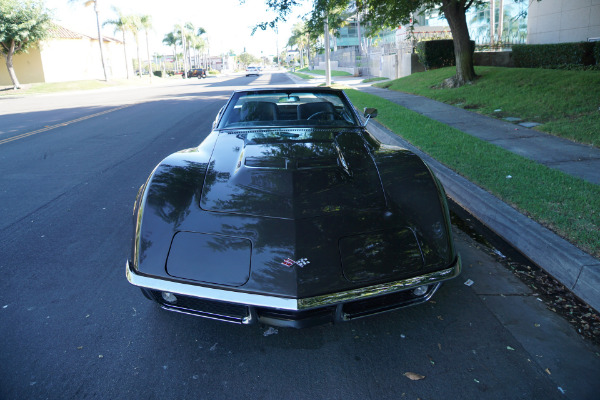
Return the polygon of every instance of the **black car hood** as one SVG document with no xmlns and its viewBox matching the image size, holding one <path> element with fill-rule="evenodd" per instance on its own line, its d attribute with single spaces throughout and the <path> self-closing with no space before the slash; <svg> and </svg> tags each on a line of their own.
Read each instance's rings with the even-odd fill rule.
<svg viewBox="0 0 600 400">
<path fill-rule="evenodd" d="M 294 298 L 304 298 L 358 288 L 366 284 L 378 284 L 417 276 L 447 267 L 455 257 L 451 239 L 443 193 L 424 163 L 417 156 L 405 150 L 378 145 L 357 129 L 344 131 L 296 129 L 286 132 L 268 131 L 257 133 L 214 131 L 199 147 L 172 154 L 157 166 L 138 197 L 136 204 L 136 236 L 132 254 L 134 268 L 139 274 L 220 288 L 241 288 L 245 291 Z"/>
<path fill-rule="evenodd" d="M 273 131 L 257 132 L 222 132 L 219 136 L 209 163 L 200 201 L 200 207 L 207 211 L 289 219 L 309 218 L 356 210 L 381 209 L 385 208 L 385 200 L 377 169 L 358 131 L 343 132 L 322 130 L 317 133 L 304 130 L 303 134 Z"/>
</svg>

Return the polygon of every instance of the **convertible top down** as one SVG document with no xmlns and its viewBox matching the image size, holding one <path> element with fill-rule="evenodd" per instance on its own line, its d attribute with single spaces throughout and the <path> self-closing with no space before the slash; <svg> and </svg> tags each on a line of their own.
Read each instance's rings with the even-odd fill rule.
<svg viewBox="0 0 600 400">
<path fill-rule="evenodd" d="M 134 240 L 126 271 L 128 280 L 165 309 L 218 320 L 246 324 L 259 322 L 277 326 L 303 327 L 322 323 L 349 320 L 428 301 L 443 281 L 460 274 L 460 259 L 453 245 L 445 194 L 441 185 L 422 160 L 407 149 L 384 145 L 370 134 L 360 116 L 342 91 L 328 88 L 269 88 L 235 91 L 216 117 L 212 131 L 199 146 L 170 155 L 159 164 L 139 191 L 134 208 Z M 376 117 L 376 109 L 366 109 L 364 118 Z"/>
</svg>

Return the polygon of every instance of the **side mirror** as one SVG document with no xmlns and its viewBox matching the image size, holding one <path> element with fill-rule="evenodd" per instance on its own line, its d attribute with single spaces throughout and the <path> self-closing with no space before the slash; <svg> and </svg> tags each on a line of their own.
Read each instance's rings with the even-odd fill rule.
<svg viewBox="0 0 600 400">
<path fill-rule="evenodd" d="M 377 115 L 377 109 L 375 108 L 364 108 L 364 112 L 365 122 L 363 126 L 367 127 L 366 126 L 368 122 L 371 118 L 375 118 Z"/>
<path fill-rule="evenodd" d="M 377 117 L 378 112 L 376 108 L 364 108 L 364 117 L 367 118 L 373 118 Z"/>
</svg>

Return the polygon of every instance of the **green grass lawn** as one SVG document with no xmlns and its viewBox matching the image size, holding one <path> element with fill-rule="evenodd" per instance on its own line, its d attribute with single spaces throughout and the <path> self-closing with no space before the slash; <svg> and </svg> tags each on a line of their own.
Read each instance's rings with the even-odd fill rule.
<svg viewBox="0 0 600 400">
<path fill-rule="evenodd" d="M 455 67 L 449 67 L 418 73 L 392 81 L 375 84 L 377 86 L 419 95 L 472 110 L 484 114 L 500 118 L 509 117 L 517 117 L 527 121 L 543 123 L 535 129 L 580 142 L 600 147 L 600 71 L 576 71 L 541 69 L 486 67 L 476 67 L 476 73 L 480 76 L 475 83 L 454 89 L 441 89 L 437 86 L 445 79 L 455 74 Z"/>
<path fill-rule="evenodd" d="M 301 78 L 306 80 L 311 79 L 314 77 L 310 75 L 309 75 L 299 72 L 290 72 L 293 74 Z"/>
<path fill-rule="evenodd" d="M 17 95 L 44 94 L 71 91 L 100 89 L 110 87 L 131 85 L 146 85 L 150 83 L 149 78 L 146 76 L 142 78 L 134 77 L 130 80 L 125 79 L 109 80 L 108 82 L 100 80 L 89 80 L 47 83 L 42 83 L 24 84 L 20 90 L 13 90 L 12 89 L 0 91 L 0 96 L 7 95 Z M 154 80 L 167 79 L 168 78 L 163 78 L 153 77 Z"/>
<path fill-rule="evenodd" d="M 305 68 L 298 70 L 298 72 L 305 72 L 317 75 L 321 75 L 324 76 L 325 74 L 325 70 L 310 70 L 310 69 L 305 67 Z M 351 76 L 353 75 L 349 73 L 344 71 L 339 71 L 333 70 L 332 69 L 331 74 L 332 77 L 337 76 Z"/>
<path fill-rule="evenodd" d="M 362 82 L 363 83 L 369 83 L 379 81 L 387 80 L 390 78 L 380 77 L 375 77 L 373 78 L 364 79 Z"/>
<path fill-rule="evenodd" d="M 354 90 L 345 90 L 351 100 L 360 110 L 366 107 L 376 107 L 379 112 L 377 121 L 447 166 L 532 218 L 596 257 L 600 256 L 600 186 L 589 183 L 532 161 L 433 120 L 379 97 Z"/>
</svg>

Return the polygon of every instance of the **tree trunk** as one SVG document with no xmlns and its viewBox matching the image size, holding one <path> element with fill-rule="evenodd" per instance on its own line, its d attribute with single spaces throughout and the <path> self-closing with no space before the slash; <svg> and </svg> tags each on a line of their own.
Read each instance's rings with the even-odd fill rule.
<svg viewBox="0 0 600 400">
<path fill-rule="evenodd" d="M 126 37 L 125 30 L 123 30 L 123 42 L 124 50 L 125 62 L 126 72 L 126 76 L 128 80 L 130 79 L 128 62 L 127 58 L 126 41 Z"/>
<path fill-rule="evenodd" d="M 183 32 L 183 28 L 182 31 L 182 45 L 183 51 L 182 55 L 183 61 L 183 74 L 182 78 L 185 79 L 186 79 L 187 70 L 186 53 L 186 44 L 185 35 Z"/>
<path fill-rule="evenodd" d="M 456 87 L 461 86 L 476 79 L 473 62 L 473 50 L 471 44 L 466 20 L 464 0 L 444 0 L 441 8 L 449 24 L 453 38 L 456 64 L 456 75 L 445 82 L 444 86 Z"/>
<path fill-rule="evenodd" d="M 149 75 L 150 79 L 150 83 L 152 83 L 152 79 L 153 71 L 152 64 L 149 51 L 148 30 L 147 32 L 147 29 L 145 34 L 146 36 L 146 46 L 148 63 Z"/>
<path fill-rule="evenodd" d="M 100 52 L 102 67 L 104 76 L 104 80 L 107 81 L 107 75 L 104 56 L 103 47 L 103 41 L 99 20 L 99 12 L 97 8 L 97 1 L 98 0 L 94 1 L 94 7 L 96 15 L 97 23 L 98 36 Z"/>
<path fill-rule="evenodd" d="M 137 65 L 138 70 L 139 78 L 142 78 L 142 68 L 140 55 L 139 42 L 139 38 L 137 34 L 135 35 L 136 45 L 137 60 L 138 66 Z"/>
<path fill-rule="evenodd" d="M 6 55 L 6 64 L 8 71 L 10 77 L 13 83 L 13 89 L 15 90 L 20 89 L 20 84 L 14 70 L 13 61 L 13 57 L 15 50 L 15 41 L 13 40 L 12 39 L 10 48 L 8 51 Z"/>
</svg>

